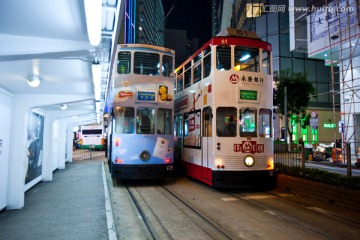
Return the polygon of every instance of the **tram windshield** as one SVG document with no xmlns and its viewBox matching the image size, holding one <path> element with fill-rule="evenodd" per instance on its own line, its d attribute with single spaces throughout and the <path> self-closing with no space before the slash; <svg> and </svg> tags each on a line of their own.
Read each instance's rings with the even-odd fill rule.
<svg viewBox="0 0 360 240">
<path fill-rule="evenodd" d="M 241 108 L 240 111 L 240 137 L 245 137 L 249 136 L 256 137 L 256 128 L 257 130 L 256 121 L 256 109 L 246 108 Z"/>
<path fill-rule="evenodd" d="M 121 134 L 133 134 L 134 132 L 134 112 L 135 112 L 133 107 L 116 107 L 114 114 L 115 116 L 115 132 Z"/>
</svg>

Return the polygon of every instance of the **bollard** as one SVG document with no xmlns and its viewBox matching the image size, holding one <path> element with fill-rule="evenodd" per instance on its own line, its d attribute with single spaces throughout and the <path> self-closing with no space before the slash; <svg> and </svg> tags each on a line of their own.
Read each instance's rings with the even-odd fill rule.
<svg viewBox="0 0 360 240">
<path fill-rule="evenodd" d="M 347 176 L 350 176 L 348 177 L 352 176 L 351 167 L 351 162 L 350 143 L 346 143 L 346 152 L 347 168 Z"/>
</svg>

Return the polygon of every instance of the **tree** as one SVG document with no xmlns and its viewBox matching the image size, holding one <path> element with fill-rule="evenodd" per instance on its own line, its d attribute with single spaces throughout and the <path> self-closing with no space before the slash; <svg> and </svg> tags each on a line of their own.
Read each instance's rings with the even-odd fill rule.
<svg viewBox="0 0 360 240">
<path fill-rule="evenodd" d="M 274 105 L 279 110 L 280 114 L 284 116 L 284 109 L 285 103 L 284 99 L 285 93 L 285 86 L 287 90 L 287 113 L 286 120 L 289 124 L 288 132 L 290 137 L 290 142 L 292 142 L 292 136 L 294 124 L 299 123 L 302 128 L 306 128 L 309 124 L 310 116 L 306 112 L 310 100 L 310 96 L 315 94 L 315 89 L 312 85 L 308 80 L 306 74 L 300 73 L 292 73 L 289 69 L 280 71 L 280 75 L 277 71 L 274 74 L 275 87 L 274 92 Z M 289 122 L 292 116 L 296 116 L 295 121 Z M 291 126 L 291 122 L 295 123 Z"/>
</svg>

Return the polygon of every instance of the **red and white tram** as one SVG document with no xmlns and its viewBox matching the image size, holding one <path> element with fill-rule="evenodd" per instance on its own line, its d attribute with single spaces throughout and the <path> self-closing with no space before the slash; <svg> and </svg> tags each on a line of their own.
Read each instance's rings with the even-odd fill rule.
<svg viewBox="0 0 360 240">
<path fill-rule="evenodd" d="M 232 29 L 226 29 L 223 34 L 213 38 L 176 69 L 175 98 L 175 158 L 180 161 L 186 170 L 186 174 L 211 186 L 216 187 L 236 188 L 241 187 L 266 187 L 273 179 L 274 164 L 273 160 L 272 117 L 273 97 L 271 59 L 272 59 L 271 44 L 263 41 L 257 37 L 256 33 Z"/>
</svg>

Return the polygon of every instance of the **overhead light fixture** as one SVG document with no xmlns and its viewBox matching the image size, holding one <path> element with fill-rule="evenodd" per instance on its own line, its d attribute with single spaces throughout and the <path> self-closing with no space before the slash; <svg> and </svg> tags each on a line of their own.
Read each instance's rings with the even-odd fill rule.
<svg viewBox="0 0 360 240">
<path fill-rule="evenodd" d="M 91 45 L 96 46 L 100 45 L 101 39 L 101 35 L 102 15 L 102 0 L 84 0 L 85 13 L 87 26 L 88 37 Z"/>
<path fill-rule="evenodd" d="M 28 77 L 28 81 L 27 79 L 29 85 L 32 87 L 38 87 L 40 83 L 40 78 L 37 76 L 32 76 Z"/>
<path fill-rule="evenodd" d="M 95 100 L 99 101 L 100 99 L 101 91 L 101 87 L 102 69 L 100 64 L 98 63 L 93 63 L 92 66 L 92 71 L 94 87 L 95 96 Z"/>
<path fill-rule="evenodd" d="M 66 110 L 67 108 L 67 104 L 61 104 L 60 106 L 61 110 Z"/>
</svg>

